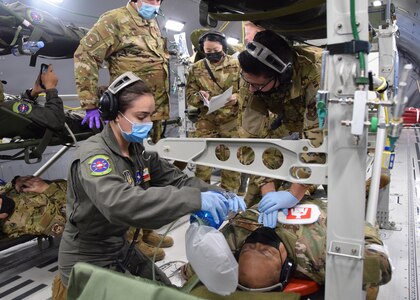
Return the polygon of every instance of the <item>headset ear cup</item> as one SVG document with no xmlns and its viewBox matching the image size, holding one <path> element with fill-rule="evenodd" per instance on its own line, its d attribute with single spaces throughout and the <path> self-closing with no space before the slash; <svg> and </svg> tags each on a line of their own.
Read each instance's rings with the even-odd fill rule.
<svg viewBox="0 0 420 300">
<path fill-rule="evenodd" d="M 223 52 L 226 54 L 227 54 L 228 48 L 227 42 L 225 38 L 223 38 L 222 41 Z"/>
<path fill-rule="evenodd" d="M 204 37 L 201 37 L 199 40 L 199 49 L 203 54 L 204 52 L 203 43 Z"/>
<path fill-rule="evenodd" d="M 99 111 L 102 119 L 105 120 L 113 120 L 116 118 L 118 111 L 118 101 L 114 95 L 108 90 L 106 90 L 100 99 L 99 104 Z"/>
</svg>

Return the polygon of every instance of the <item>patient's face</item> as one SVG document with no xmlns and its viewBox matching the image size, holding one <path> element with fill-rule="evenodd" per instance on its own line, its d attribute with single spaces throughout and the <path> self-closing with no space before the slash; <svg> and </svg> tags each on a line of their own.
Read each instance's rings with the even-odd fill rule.
<svg viewBox="0 0 420 300">
<path fill-rule="evenodd" d="M 247 243 L 243 245 L 240 253 L 238 262 L 239 266 L 239 283 L 249 288 L 264 288 L 278 283 L 280 278 L 280 274 L 283 263 L 287 256 L 287 253 L 283 243 L 280 244 L 278 248 L 268 245 L 260 243 Z"/>
</svg>

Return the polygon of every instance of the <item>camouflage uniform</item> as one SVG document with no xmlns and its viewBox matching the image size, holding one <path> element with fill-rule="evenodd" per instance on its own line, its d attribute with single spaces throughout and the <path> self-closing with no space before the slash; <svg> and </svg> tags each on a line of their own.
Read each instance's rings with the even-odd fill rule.
<svg viewBox="0 0 420 300">
<path fill-rule="evenodd" d="M 237 94 L 239 87 L 239 74 L 240 68 L 238 60 L 226 55 L 221 63 L 216 65 L 207 63 L 216 78 L 218 83 L 223 89 L 223 90 L 212 80 L 204 64 L 205 59 L 199 61 L 193 65 L 189 73 L 186 92 L 187 101 L 188 105 L 199 108 L 201 112 L 196 125 L 195 137 L 216 138 L 223 138 L 238 137 L 237 128 L 238 105 L 223 107 L 216 111 L 206 116 L 207 108 L 197 94 L 201 90 L 209 92 L 209 98 L 220 94 L 233 85 L 233 94 Z M 221 186 L 229 191 L 237 192 L 240 184 L 240 173 L 226 170 L 221 170 Z M 197 165 L 196 176 L 209 183 L 213 168 Z M 236 153 L 229 153 L 227 148 L 221 148 L 217 154 L 224 160 Z"/>
<path fill-rule="evenodd" d="M 292 80 L 291 88 L 285 91 L 276 92 L 270 95 L 253 95 L 249 90 L 246 82 L 241 79 L 240 98 L 240 120 L 239 135 L 243 138 L 283 138 L 297 132 L 300 138 L 310 139 L 315 147 L 321 145 L 323 138 L 323 133 L 318 127 L 318 119 L 316 109 L 316 94 L 319 86 L 321 62 L 321 49 L 314 47 L 295 47 Z M 260 187 L 273 180 L 277 189 L 287 189 L 291 183 L 257 176 L 251 176 L 245 200 L 250 207 L 261 199 Z M 269 149 L 264 157 L 264 162 L 273 169 L 281 167 L 282 159 L 279 151 Z M 307 154 L 302 157 L 306 162 L 324 163 L 326 158 L 322 155 L 315 155 Z M 242 150 L 242 158 L 245 163 L 252 162 L 254 157 L 251 151 Z"/>
<path fill-rule="evenodd" d="M 300 202 L 308 204 L 315 204 L 319 206 L 321 210 L 321 215 L 316 223 L 305 225 L 286 225 L 278 223 L 276 228 L 276 232 L 280 237 L 286 248 L 289 257 L 293 259 L 297 266 L 293 276 L 295 278 L 309 278 L 320 284 L 324 284 L 325 278 L 326 243 L 327 227 L 327 208 L 326 203 L 320 200 L 312 199 L 307 196 Z M 366 223 L 365 232 L 364 269 L 363 279 L 364 289 L 385 284 L 391 280 L 392 271 L 390 263 L 386 254 L 376 249 L 374 245 L 384 245 L 379 237 L 379 233 L 377 229 Z M 224 235 L 231 249 L 235 252 L 240 249 L 248 235 L 253 231 L 261 226 L 258 222 L 258 216 L 255 210 L 250 209 L 241 214 L 237 214 L 221 231 Z"/>
<path fill-rule="evenodd" d="M 92 109 L 98 106 L 98 99 L 96 93 L 98 82 L 98 70 L 105 60 L 109 65 L 109 70 L 111 82 L 126 71 L 132 71 L 150 85 L 153 89 L 156 105 L 156 111 L 152 117 L 155 126 L 160 126 L 160 120 L 167 120 L 169 116 L 169 84 L 168 61 L 169 56 L 166 47 L 165 41 L 161 36 L 160 30 L 155 20 L 146 20 L 140 17 L 137 11 L 129 3 L 126 6 L 112 10 L 103 14 L 82 40 L 74 55 L 75 75 L 77 90 L 80 100 L 83 109 Z"/>
<path fill-rule="evenodd" d="M 55 236 L 59 235 L 63 232 L 65 223 L 65 212 L 67 184 L 65 180 L 58 180 L 50 183 L 48 188 L 42 193 L 36 193 L 30 192 L 18 193 L 15 189 L 10 186 L 6 187 L 5 195 L 15 201 L 15 209 L 13 213 L 5 222 L 1 231 L 9 237 L 18 237 L 22 235 L 38 235 L 42 234 Z"/>
</svg>

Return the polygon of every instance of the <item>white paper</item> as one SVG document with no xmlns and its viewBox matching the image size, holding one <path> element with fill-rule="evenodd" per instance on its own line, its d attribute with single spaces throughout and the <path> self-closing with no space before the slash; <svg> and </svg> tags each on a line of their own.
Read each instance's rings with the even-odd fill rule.
<svg viewBox="0 0 420 300">
<path fill-rule="evenodd" d="M 187 45 L 186 36 L 185 32 L 181 32 L 183 33 L 175 34 L 174 35 L 174 39 L 178 49 L 179 53 L 182 58 L 186 58 L 190 57 L 190 56 Z"/>
<path fill-rule="evenodd" d="M 209 102 L 206 98 L 205 100 L 202 96 L 204 103 L 208 108 L 208 110 L 207 115 L 225 106 L 229 101 L 232 95 L 233 88 L 231 85 L 231 87 L 221 94 L 213 97 L 212 97 Z"/>
</svg>

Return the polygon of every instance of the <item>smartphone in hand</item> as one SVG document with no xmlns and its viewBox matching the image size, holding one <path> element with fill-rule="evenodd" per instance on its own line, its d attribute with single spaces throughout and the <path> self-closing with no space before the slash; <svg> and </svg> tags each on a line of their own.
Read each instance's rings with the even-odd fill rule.
<svg viewBox="0 0 420 300">
<path fill-rule="evenodd" d="M 50 67 L 46 64 L 42 63 L 41 65 L 40 72 L 40 76 L 43 72 L 44 73 L 48 71 L 48 67 Z M 46 89 L 45 85 L 42 83 L 41 76 L 40 79 L 40 85 L 42 89 Z"/>
</svg>

